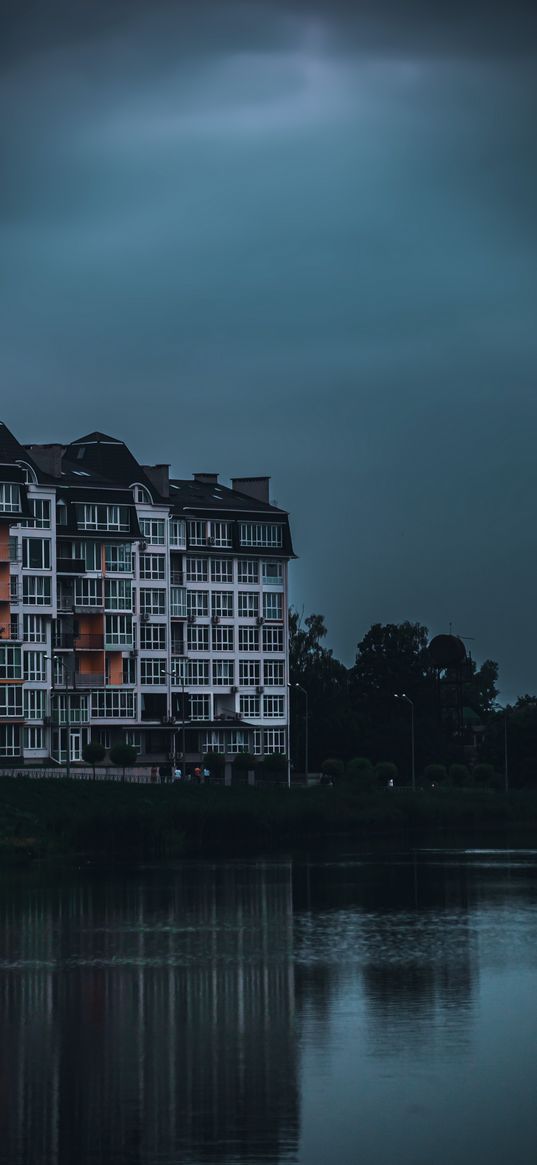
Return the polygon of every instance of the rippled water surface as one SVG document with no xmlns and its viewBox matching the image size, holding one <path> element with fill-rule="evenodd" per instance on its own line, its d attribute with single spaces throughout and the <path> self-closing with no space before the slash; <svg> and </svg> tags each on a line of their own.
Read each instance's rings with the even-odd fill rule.
<svg viewBox="0 0 537 1165">
<path fill-rule="evenodd" d="M 438 849 L 396 854 L 344 854 L 336 860 L 188 863 L 169 869 L 3 873 L 0 879 L 0 1165 L 146 1165 L 295 1162 L 309 1165 L 534 1165 L 537 1155 L 537 850 Z"/>
</svg>

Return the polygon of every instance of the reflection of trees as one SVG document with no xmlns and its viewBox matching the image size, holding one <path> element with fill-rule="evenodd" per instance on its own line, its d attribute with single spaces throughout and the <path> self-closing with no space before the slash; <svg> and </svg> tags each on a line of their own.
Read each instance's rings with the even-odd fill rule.
<svg viewBox="0 0 537 1165">
<path fill-rule="evenodd" d="M 0 937 L 0 959 L 12 968 L 3 975 L 0 998 L 5 1065 L 0 1078 L 0 1162 L 12 1165 L 80 1165 L 96 1159 L 144 1164 L 161 1158 L 200 1161 L 277 1159 L 284 1149 L 296 1150 L 298 1123 L 297 1057 L 293 1024 L 294 995 L 290 871 L 289 867 L 193 867 L 175 874 L 144 874 L 144 880 L 81 883 L 42 896 L 39 912 L 28 904 L 28 895 L 13 913 L 9 940 Z"/>
</svg>

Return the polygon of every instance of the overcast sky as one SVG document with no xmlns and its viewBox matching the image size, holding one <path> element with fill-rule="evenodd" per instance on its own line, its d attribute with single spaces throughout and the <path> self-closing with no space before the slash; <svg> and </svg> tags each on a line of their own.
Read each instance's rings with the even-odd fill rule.
<svg viewBox="0 0 537 1165">
<path fill-rule="evenodd" d="M 537 689 L 537 464 L 536 209 L 537 19 L 533 6 L 483 3 L 308 2 L 186 3 L 152 0 L 3 0 L 0 142 L 0 415 L 22 441 L 69 440 L 95 427 L 123 438 L 142 461 L 171 461 L 174 473 L 272 474 L 272 497 L 291 512 L 298 561 L 292 569 L 295 605 L 325 614 L 335 654 L 351 664 L 357 643 L 373 621 L 421 620 L 435 633 L 452 629 L 466 637 L 476 659 L 499 659 L 503 697 Z"/>
</svg>

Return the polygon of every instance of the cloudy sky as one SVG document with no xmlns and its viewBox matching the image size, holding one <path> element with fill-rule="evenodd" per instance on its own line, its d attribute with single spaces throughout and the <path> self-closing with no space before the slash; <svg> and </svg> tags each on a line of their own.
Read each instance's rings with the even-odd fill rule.
<svg viewBox="0 0 537 1165">
<path fill-rule="evenodd" d="M 226 0 L 1 0 L 0 358 L 2 417 L 22 441 L 69 440 L 95 427 L 124 438 L 142 460 L 170 461 L 177 476 L 216 470 L 223 476 L 271 473 L 273 498 L 291 511 L 298 561 L 293 569 L 293 599 L 298 606 L 325 613 L 335 653 L 350 664 L 358 641 L 373 621 L 421 620 L 435 633 L 454 628 L 478 657 L 500 660 L 503 697 L 537 689 L 537 467 L 536 208 L 537 15 L 521 4 L 315 0 L 231 3 Z"/>
</svg>

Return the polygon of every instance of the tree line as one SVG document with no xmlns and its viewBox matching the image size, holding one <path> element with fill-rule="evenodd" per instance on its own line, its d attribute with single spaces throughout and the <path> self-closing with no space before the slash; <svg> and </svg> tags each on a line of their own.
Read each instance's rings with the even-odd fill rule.
<svg viewBox="0 0 537 1165">
<path fill-rule="evenodd" d="M 510 787 L 537 787 L 537 698 L 526 694 L 504 709 L 497 706 L 499 665 L 489 658 L 479 666 L 468 655 L 460 688 L 462 719 L 442 703 L 442 691 L 449 687 L 450 673 L 439 673 L 430 655 L 428 629 L 419 623 L 373 624 L 357 645 L 354 665 L 346 668 L 325 644 L 327 629 L 322 614 L 303 616 L 294 608 L 289 611 L 291 708 L 291 761 L 296 770 L 304 770 L 306 747 L 306 691 L 307 695 L 307 737 L 310 771 L 319 771 L 329 758 L 341 772 L 359 758 L 376 766 L 394 764 L 400 783 L 411 783 L 411 700 L 414 714 L 415 770 L 419 778 L 463 784 L 467 781 L 501 786 L 505 779 L 506 750 Z M 395 697 L 405 692 L 407 701 Z"/>
</svg>

